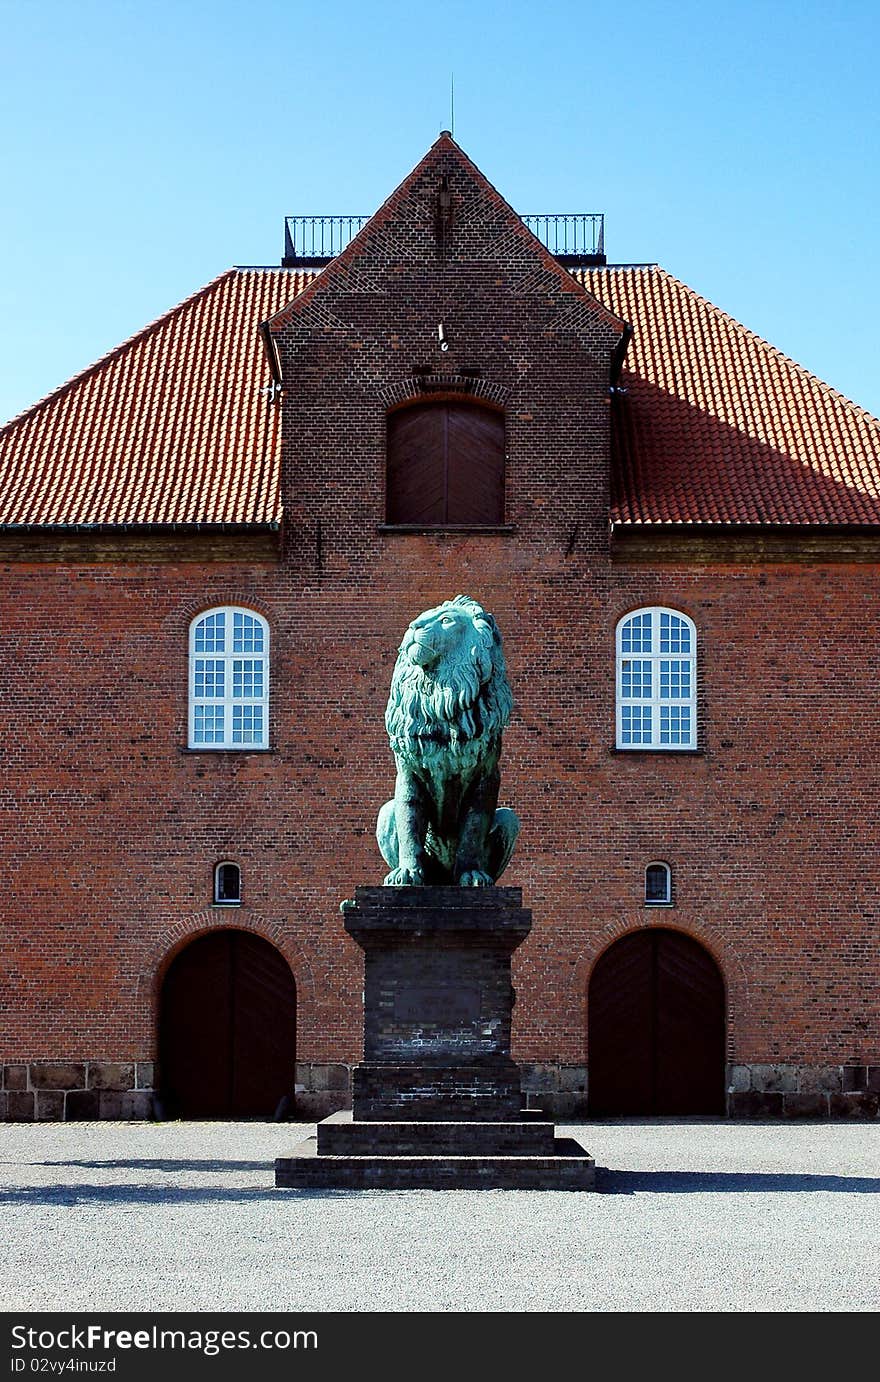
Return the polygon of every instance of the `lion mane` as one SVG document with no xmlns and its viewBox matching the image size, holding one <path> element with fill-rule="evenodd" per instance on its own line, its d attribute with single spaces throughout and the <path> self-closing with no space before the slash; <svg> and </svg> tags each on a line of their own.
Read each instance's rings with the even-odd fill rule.
<svg viewBox="0 0 880 1382">
<path fill-rule="evenodd" d="M 458 644 L 446 653 L 436 667 L 426 671 L 412 659 L 416 643 L 411 627 L 403 640 L 394 670 L 385 721 L 393 753 L 422 762 L 445 753 L 464 754 L 481 742 L 498 739 L 509 720 L 513 703 L 498 629 L 494 618 L 470 597 L 458 596 L 437 608 L 438 615 L 447 610 L 468 615 L 467 621 L 458 621 L 460 636 Z"/>
<path fill-rule="evenodd" d="M 390 870 L 385 885 L 403 886 L 451 883 L 460 886 L 490 886 L 509 862 L 520 825 L 510 808 L 497 807 L 502 732 L 510 718 L 512 699 L 497 623 L 476 600 L 461 595 L 421 614 L 407 629 L 395 664 L 385 721 L 397 769 L 396 796 L 382 807 L 377 824 L 377 841 Z"/>
</svg>

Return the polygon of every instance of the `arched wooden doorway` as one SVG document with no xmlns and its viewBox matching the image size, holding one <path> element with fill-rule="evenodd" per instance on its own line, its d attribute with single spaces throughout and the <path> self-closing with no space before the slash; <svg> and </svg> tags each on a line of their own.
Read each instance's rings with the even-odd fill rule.
<svg viewBox="0 0 880 1382">
<path fill-rule="evenodd" d="M 163 982 L 160 1012 L 160 1074 L 163 1100 L 168 1116 L 184 1118 L 272 1118 L 283 1098 L 293 1092 L 295 1068 L 296 996 L 293 976 L 281 953 L 263 938 L 243 930 L 223 929 L 193 940 L 172 962 Z"/>
<path fill-rule="evenodd" d="M 589 987 L 589 1107 L 591 1115 L 667 1115 L 720 1114 L 724 1112 L 725 1058 L 725 996 L 722 976 L 712 956 L 692 938 L 667 928 L 651 928 L 624 936 L 608 948 L 595 964 Z"/>
</svg>

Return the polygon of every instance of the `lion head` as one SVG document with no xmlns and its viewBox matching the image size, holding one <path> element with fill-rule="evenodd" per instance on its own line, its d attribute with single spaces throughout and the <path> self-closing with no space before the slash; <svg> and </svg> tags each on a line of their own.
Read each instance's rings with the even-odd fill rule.
<svg viewBox="0 0 880 1382">
<path fill-rule="evenodd" d="M 512 696 L 506 674 L 500 633 L 493 616 L 472 598 L 459 596 L 419 615 L 409 626 L 401 644 L 393 676 L 385 720 L 393 752 L 404 755 L 416 745 L 422 758 L 434 747 L 438 751 L 458 751 L 475 740 L 496 740 L 508 722 L 512 706 Z"/>
</svg>

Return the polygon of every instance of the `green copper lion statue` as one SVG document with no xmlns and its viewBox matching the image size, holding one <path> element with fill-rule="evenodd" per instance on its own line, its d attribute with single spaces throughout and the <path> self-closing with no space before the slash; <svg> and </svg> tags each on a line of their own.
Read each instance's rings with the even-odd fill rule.
<svg viewBox="0 0 880 1382">
<path fill-rule="evenodd" d="M 377 825 L 378 846 L 390 870 L 384 881 L 389 886 L 453 885 L 475 887 L 492 886 L 510 861 L 519 829 L 518 817 L 510 808 L 497 807 L 502 732 L 510 717 L 512 697 L 505 670 L 501 636 L 493 616 L 472 598 L 459 596 L 423 613 L 409 625 L 401 645 L 393 675 L 385 721 L 397 769 L 395 796 L 380 809 Z"/>
</svg>

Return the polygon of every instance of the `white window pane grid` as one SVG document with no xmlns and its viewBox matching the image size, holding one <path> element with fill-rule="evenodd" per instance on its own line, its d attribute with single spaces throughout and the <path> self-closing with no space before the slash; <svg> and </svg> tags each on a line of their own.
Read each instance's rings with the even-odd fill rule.
<svg viewBox="0 0 880 1382">
<path fill-rule="evenodd" d="M 196 705 L 194 709 L 194 740 L 196 744 L 222 744 L 224 739 L 224 707 L 212 705 Z"/>
<path fill-rule="evenodd" d="M 263 695 L 263 664 L 262 659 L 235 659 L 233 663 L 233 700 L 261 700 Z"/>
<path fill-rule="evenodd" d="M 691 693 L 691 675 L 690 662 L 682 660 L 669 660 L 661 659 L 660 664 L 660 700 L 689 700 Z"/>
<path fill-rule="evenodd" d="M 621 673 L 621 692 L 623 697 L 628 700 L 635 699 L 650 699 L 652 693 L 651 660 L 643 660 L 623 659 Z"/>
<path fill-rule="evenodd" d="M 224 695 L 225 679 L 225 665 L 223 659 L 197 659 L 195 666 L 195 696 L 197 700 L 222 699 Z"/>
<path fill-rule="evenodd" d="M 651 612 L 632 616 L 624 625 L 621 631 L 621 652 L 626 653 L 650 653 L 652 649 L 652 629 Z"/>
<path fill-rule="evenodd" d="M 234 705 L 233 710 L 233 730 L 232 735 L 233 743 L 240 744 L 257 744 L 262 743 L 263 735 L 263 707 L 259 705 Z"/>
<path fill-rule="evenodd" d="M 192 638 L 190 696 L 190 745 L 226 748 L 266 747 L 268 731 L 268 637 L 265 625 L 258 617 L 236 610 L 221 610 L 205 616 L 193 627 Z M 234 656 L 233 652 L 259 654 L 247 657 Z M 197 656 L 205 652 L 221 654 L 213 657 Z"/>
<path fill-rule="evenodd" d="M 660 741 L 662 745 L 681 745 L 690 743 L 690 734 L 691 714 L 689 706 L 663 705 L 660 711 Z"/>
<path fill-rule="evenodd" d="M 622 709 L 622 742 L 627 745 L 650 745 L 651 738 L 652 711 L 650 706 L 624 705 Z"/>
<path fill-rule="evenodd" d="M 660 628 L 659 651 L 663 653 L 691 653 L 691 642 L 690 629 L 686 622 L 679 617 L 665 612 L 660 612 Z"/>
<path fill-rule="evenodd" d="M 219 612 L 208 616 L 201 620 L 196 627 L 195 634 L 195 653 L 201 653 L 225 652 L 225 612 Z"/>
<path fill-rule="evenodd" d="M 669 748 L 678 749 L 695 747 L 696 730 L 694 637 L 692 627 L 685 618 L 669 611 L 655 609 L 637 612 L 620 625 L 618 647 L 618 747 Z M 648 655 L 640 658 L 626 656 L 632 651 Z"/>
<path fill-rule="evenodd" d="M 235 612 L 233 619 L 233 645 L 232 652 L 237 653 L 262 653 L 264 649 L 263 628 L 259 621 L 252 616 Z"/>
</svg>

